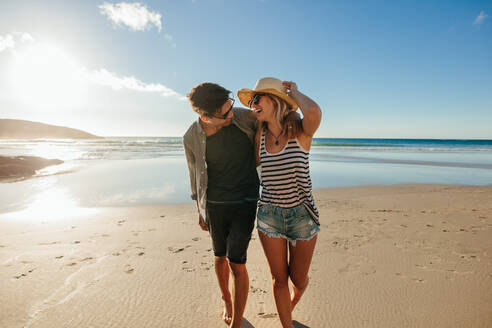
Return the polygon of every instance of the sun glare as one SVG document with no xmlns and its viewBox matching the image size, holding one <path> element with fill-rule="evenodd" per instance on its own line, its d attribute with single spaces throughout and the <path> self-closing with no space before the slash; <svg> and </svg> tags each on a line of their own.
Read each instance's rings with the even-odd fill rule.
<svg viewBox="0 0 492 328">
<path fill-rule="evenodd" d="M 11 212 L 0 215 L 0 217 L 32 220 L 36 218 L 44 220 L 54 220 L 65 219 L 97 213 L 98 210 L 94 208 L 86 208 L 80 207 L 69 191 L 63 188 L 57 187 L 53 187 L 38 193 L 25 209 L 17 212 Z"/>
<path fill-rule="evenodd" d="M 59 48 L 48 44 L 32 44 L 17 52 L 10 67 L 10 80 L 12 84 L 14 96 L 20 101 L 35 107 L 50 108 L 56 108 L 65 107 L 78 102 L 83 101 L 86 88 L 82 71 L 76 60 Z"/>
</svg>

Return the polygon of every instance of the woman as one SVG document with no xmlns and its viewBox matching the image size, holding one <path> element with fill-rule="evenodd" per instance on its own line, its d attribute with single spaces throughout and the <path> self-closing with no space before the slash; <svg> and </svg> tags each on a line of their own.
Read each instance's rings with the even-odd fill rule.
<svg viewBox="0 0 492 328">
<path fill-rule="evenodd" d="M 309 171 L 309 152 L 313 136 L 321 122 L 321 110 L 314 101 L 299 91 L 296 84 L 272 78 L 263 78 L 258 81 L 254 89 L 242 89 L 237 93 L 241 102 L 253 109 L 260 123 L 256 138 L 256 152 L 261 168 L 261 183 L 263 187 L 259 203 L 257 229 L 272 275 L 273 289 L 276 306 L 283 327 L 293 327 L 291 313 L 305 291 L 308 284 L 308 273 L 319 230 L 319 217 L 312 195 L 312 187 Z M 303 115 L 300 127 L 294 127 L 284 119 L 290 111 L 297 110 L 298 105 Z M 290 130 L 297 130 L 296 137 L 289 139 L 287 135 Z M 290 294 L 288 282 L 289 277 L 292 283 L 292 294 Z"/>
</svg>

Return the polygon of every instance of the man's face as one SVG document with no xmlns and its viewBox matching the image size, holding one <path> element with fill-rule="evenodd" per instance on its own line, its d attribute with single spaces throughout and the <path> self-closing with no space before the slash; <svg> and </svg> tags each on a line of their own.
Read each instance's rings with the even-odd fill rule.
<svg viewBox="0 0 492 328">
<path fill-rule="evenodd" d="M 222 106 L 218 112 L 212 115 L 207 115 L 208 121 L 209 123 L 214 125 L 217 126 L 226 126 L 230 124 L 233 116 L 233 112 L 232 110 L 234 103 L 234 99 L 229 98 Z"/>
</svg>

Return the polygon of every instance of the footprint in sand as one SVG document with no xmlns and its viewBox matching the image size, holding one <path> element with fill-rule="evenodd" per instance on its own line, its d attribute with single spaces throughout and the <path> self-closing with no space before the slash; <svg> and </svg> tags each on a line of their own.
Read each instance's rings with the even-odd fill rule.
<svg viewBox="0 0 492 328">
<path fill-rule="evenodd" d="M 265 294 L 268 292 L 264 290 L 263 289 L 251 286 L 250 287 L 250 292 L 254 293 L 258 293 Z"/>
<path fill-rule="evenodd" d="M 341 274 L 343 274 L 349 272 L 350 264 L 347 264 L 343 267 L 338 269 L 337 271 Z"/>
<path fill-rule="evenodd" d="M 79 261 L 82 261 L 80 262 L 91 260 L 93 260 L 93 257 L 87 257 L 85 258 Z"/>
<path fill-rule="evenodd" d="M 198 241 L 201 239 L 199 237 L 195 237 L 191 239 L 194 241 Z"/>
<path fill-rule="evenodd" d="M 412 278 L 412 282 L 413 281 L 417 283 L 425 283 L 426 281 L 425 279 L 419 278 Z"/>
<path fill-rule="evenodd" d="M 168 250 L 173 253 L 178 253 L 184 251 L 185 248 L 180 248 L 168 247 Z"/>
<path fill-rule="evenodd" d="M 210 270 L 213 266 L 208 263 L 206 263 L 202 262 L 201 264 L 201 268 L 202 270 L 206 270 L 206 271 Z"/>
<path fill-rule="evenodd" d="M 55 259 L 60 259 L 64 257 L 63 255 L 59 255 L 61 256 L 56 256 Z"/>
<path fill-rule="evenodd" d="M 38 245 L 44 246 L 48 245 L 52 245 L 62 243 L 59 241 L 55 241 L 53 242 L 48 242 L 38 243 Z"/>
<path fill-rule="evenodd" d="M 36 269 L 34 268 L 29 270 L 28 269 L 27 273 L 23 273 L 19 275 L 13 277 L 16 279 L 19 279 L 23 277 L 25 277 L 29 274 L 33 272 Z"/>
<path fill-rule="evenodd" d="M 258 318 L 259 316 L 260 318 L 265 319 L 275 318 L 279 315 L 276 313 L 267 313 L 259 312 L 258 314 Z"/>
<path fill-rule="evenodd" d="M 128 264 L 125 266 L 125 273 L 130 274 L 134 272 L 134 268 L 130 267 L 132 266 Z"/>
<path fill-rule="evenodd" d="M 192 245 L 187 245 L 184 247 L 179 247 L 181 248 L 175 247 L 168 247 L 168 250 L 172 252 L 173 253 L 178 253 L 183 251 L 187 248 L 190 248 L 191 246 Z"/>
</svg>

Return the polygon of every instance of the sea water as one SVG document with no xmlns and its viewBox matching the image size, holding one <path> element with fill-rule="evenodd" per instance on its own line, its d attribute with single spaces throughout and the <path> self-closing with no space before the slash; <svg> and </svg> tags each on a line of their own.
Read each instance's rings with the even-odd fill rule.
<svg viewBox="0 0 492 328">
<path fill-rule="evenodd" d="M 0 156 L 30 155 L 65 160 L 63 164 L 46 168 L 37 172 L 35 177 L 25 180 L 0 184 L 0 213 L 20 211 L 27 208 L 36 209 L 67 206 L 84 207 L 150 205 L 158 204 L 190 202 L 189 177 L 181 138 L 173 137 L 107 137 L 103 139 L 86 140 L 52 139 L 20 140 L 0 140 Z M 381 139 L 348 139 L 314 138 L 311 150 L 310 161 L 311 175 L 314 188 L 372 185 L 388 185 L 406 183 L 477 185 L 492 185 L 492 140 Z"/>
</svg>

